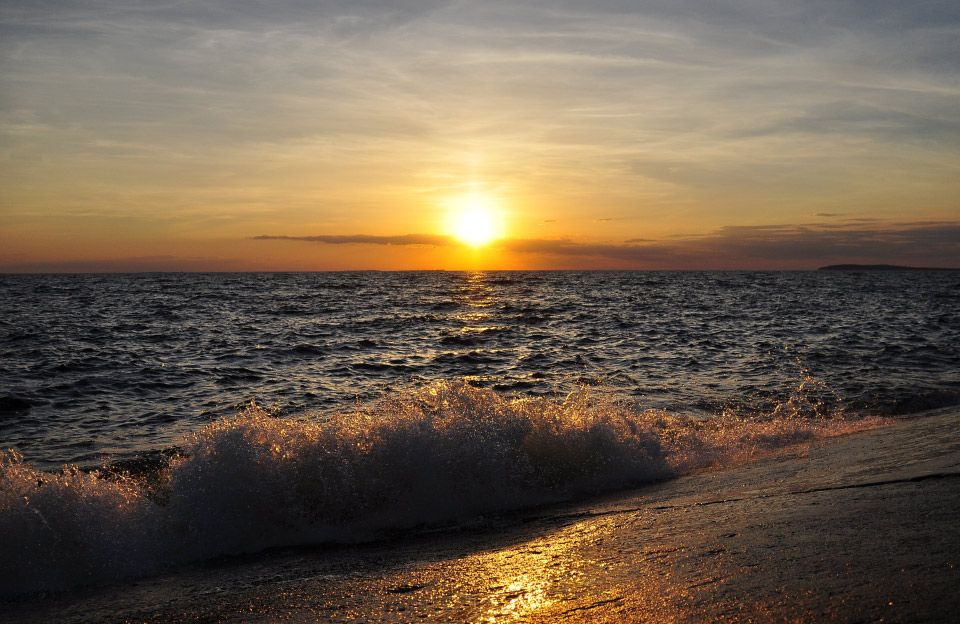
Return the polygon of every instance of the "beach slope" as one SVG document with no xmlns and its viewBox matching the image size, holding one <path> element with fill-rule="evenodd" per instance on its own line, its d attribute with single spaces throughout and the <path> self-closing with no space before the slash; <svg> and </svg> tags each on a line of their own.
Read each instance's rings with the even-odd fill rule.
<svg viewBox="0 0 960 624">
<path fill-rule="evenodd" d="M 960 410 L 953 408 L 867 432 L 822 442 L 787 455 L 721 471 L 698 474 L 600 500 L 485 519 L 447 531 L 409 535 L 388 542 L 341 548 L 286 549 L 256 556 L 223 560 L 120 586 L 28 600 L 0 607 L 1 621 L 151 621 L 176 622 L 203 621 L 565 622 L 696 621 L 955 621 L 960 602 Z"/>
</svg>

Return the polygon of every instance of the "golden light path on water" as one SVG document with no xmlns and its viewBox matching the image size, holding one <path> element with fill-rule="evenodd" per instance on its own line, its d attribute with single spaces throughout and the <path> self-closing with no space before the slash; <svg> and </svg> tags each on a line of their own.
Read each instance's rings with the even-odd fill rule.
<svg viewBox="0 0 960 624">
<path fill-rule="evenodd" d="M 455 298 L 467 309 L 454 315 L 454 320 L 461 324 L 459 332 L 461 336 L 467 337 L 473 334 L 479 334 L 500 329 L 506 326 L 498 325 L 492 309 L 498 303 L 495 289 L 488 283 L 489 275 L 483 272 L 469 273 L 466 280 L 456 293 Z"/>
</svg>

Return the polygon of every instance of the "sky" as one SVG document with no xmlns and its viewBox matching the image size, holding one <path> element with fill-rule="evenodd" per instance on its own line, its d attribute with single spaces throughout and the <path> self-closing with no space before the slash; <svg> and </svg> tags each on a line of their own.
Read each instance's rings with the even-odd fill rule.
<svg viewBox="0 0 960 624">
<path fill-rule="evenodd" d="M 0 272 L 69 271 L 443 269 L 805 269 L 846 262 L 960 267 L 960 4 L 954 0 L 602 0 L 580 1 L 302 0 L 4 0 L 0 5 Z M 450 223 L 479 204 L 495 225 L 495 241 L 472 247 Z"/>
</svg>

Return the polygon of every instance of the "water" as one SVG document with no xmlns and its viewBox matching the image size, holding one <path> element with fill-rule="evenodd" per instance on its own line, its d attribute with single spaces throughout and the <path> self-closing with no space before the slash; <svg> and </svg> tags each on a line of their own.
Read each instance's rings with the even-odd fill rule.
<svg viewBox="0 0 960 624">
<path fill-rule="evenodd" d="M 0 348 L 2 352 L 0 447 L 16 449 L 0 456 L 0 558 L 10 574 L 0 574 L 0 595 L 149 574 L 183 562 L 280 545 L 369 539 L 388 531 L 571 498 L 685 474 L 691 470 L 762 456 L 788 445 L 874 425 L 873 415 L 907 415 L 934 407 L 960 404 L 960 272 L 766 273 L 535 272 L 437 273 L 217 274 L 0 276 Z M 107 472 L 55 471 L 64 462 Z"/>
<path fill-rule="evenodd" d="M 745 413 L 764 411 L 788 399 L 807 374 L 817 381 L 815 400 L 856 413 L 902 414 L 960 401 L 960 272 L 825 273 L 683 273 L 597 272 L 475 273 L 397 273 L 53 275 L 0 277 L 0 395 L 29 401 L 30 412 L 0 415 L 0 444 L 20 449 L 33 463 L 50 469 L 66 462 L 89 466 L 173 445 L 181 435 L 253 401 L 287 415 L 312 410 L 338 410 L 389 392 L 459 378 L 503 392 L 530 395 L 563 394 L 581 383 L 596 384 L 645 406 L 709 415 L 728 407 Z"/>
</svg>

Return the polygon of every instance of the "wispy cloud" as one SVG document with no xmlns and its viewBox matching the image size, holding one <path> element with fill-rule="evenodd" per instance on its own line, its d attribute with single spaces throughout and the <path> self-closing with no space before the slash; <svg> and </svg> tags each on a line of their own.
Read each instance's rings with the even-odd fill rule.
<svg viewBox="0 0 960 624">
<path fill-rule="evenodd" d="M 865 169 L 900 167 L 901 174 L 956 166 L 955 150 L 960 134 L 960 6 L 951 2 L 918 3 L 772 0 L 759 11 L 751 1 L 663 0 L 641 3 L 560 1 L 462 3 L 438 0 L 299 2 L 210 1 L 198 4 L 125 0 L 50 3 L 10 0 L 0 8 L 3 133 L 16 133 L 28 126 L 49 128 L 60 143 L 59 160 L 87 157 L 116 163 L 136 152 L 148 156 L 156 177 L 166 168 L 190 172 L 197 185 L 210 186 L 226 171 L 253 173 L 265 160 L 284 166 L 292 154 L 329 166 L 316 144 L 331 146 L 350 164 L 411 168 L 403 153 L 432 159 L 475 148 L 485 136 L 487 166 L 499 173 L 513 166 L 520 175 L 568 174 L 584 169 L 619 190 L 632 186 L 623 169 L 695 192 L 716 192 L 750 179 L 805 182 L 823 173 L 818 157 L 837 169 L 837 183 Z M 50 145 L 40 132 L 8 146 L 24 157 Z M 564 187 L 580 191 L 588 178 L 565 175 Z M 519 147 L 516 157 L 499 151 Z"/>
<path fill-rule="evenodd" d="M 129 272 L 133 273 L 148 272 L 225 272 L 249 270 L 249 266 L 238 260 L 212 257 L 189 257 L 169 255 L 157 255 L 155 256 L 126 256 L 117 258 L 99 259 L 43 261 L 0 261 L 0 272 L 25 273 L 118 273 Z"/>
</svg>

